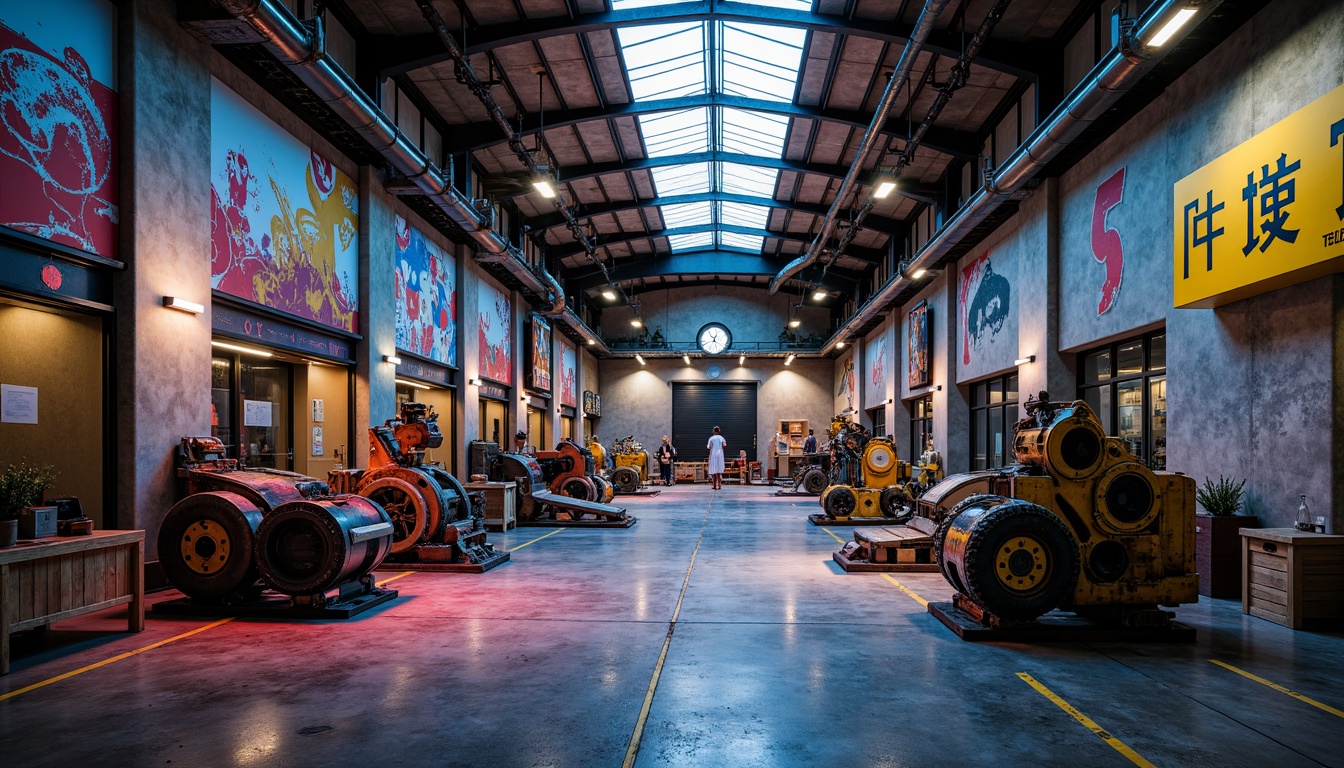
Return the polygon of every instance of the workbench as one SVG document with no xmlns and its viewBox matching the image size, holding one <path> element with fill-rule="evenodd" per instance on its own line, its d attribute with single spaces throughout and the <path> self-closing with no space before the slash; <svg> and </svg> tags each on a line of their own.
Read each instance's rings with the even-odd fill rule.
<svg viewBox="0 0 1344 768">
<path fill-rule="evenodd" d="M 44 538 L 20 542 L 12 548 L 0 549 L 0 675 L 9 672 L 10 633 L 49 625 L 53 622 L 129 603 L 128 631 L 137 632 L 144 630 L 144 531 L 131 531 L 96 531 L 90 535 Z"/>
</svg>

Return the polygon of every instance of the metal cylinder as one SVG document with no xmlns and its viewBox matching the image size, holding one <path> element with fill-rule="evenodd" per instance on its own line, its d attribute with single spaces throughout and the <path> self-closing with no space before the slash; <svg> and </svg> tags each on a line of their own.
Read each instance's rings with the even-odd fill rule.
<svg viewBox="0 0 1344 768">
<path fill-rule="evenodd" d="M 376 568 L 390 552 L 393 539 L 393 528 L 389 516 L 377 503 L 359 496 L 343 496 L 334 498 L 289 502 L 278 507 L 263 520 L 256 533 L 256 565 L 261 578 L 271 589 L 291 595 L 311 595 L 325 592 L 345 582 L 356 581 Z"/>
<path fill-rule="evenodd" d="M 180 501 L 169 510 L 160 528 L 157 541 L 160 563 L 170 584 L 193 599 L 216 600 L 250 589 L 256 582 L 258 575 L 254 565 L 254 534 L 263 520 L 263 512 L 253 501 L 239 494 L 225 491 L 213 491 L 194 494 Z"/>
</svg>

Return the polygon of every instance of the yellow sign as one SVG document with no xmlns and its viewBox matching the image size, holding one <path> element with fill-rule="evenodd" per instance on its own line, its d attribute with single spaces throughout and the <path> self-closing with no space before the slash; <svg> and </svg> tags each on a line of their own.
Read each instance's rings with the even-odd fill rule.
<svg viewBox="0 0 1344 768">
<path fill-rule="evenodd" d="M 1178 308 L 1218 306 L 1344 269 L 1344 87 L 1337 88 L 1174 184 L 1174 306 Z"/>
</svg>

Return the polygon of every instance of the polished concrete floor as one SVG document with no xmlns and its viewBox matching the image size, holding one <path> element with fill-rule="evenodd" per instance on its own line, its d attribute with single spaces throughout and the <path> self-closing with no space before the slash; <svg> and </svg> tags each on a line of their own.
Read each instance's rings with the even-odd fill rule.
<svg viewBox="0 0 1344 768">
<path fill-rule="evenodd" d="M 1178 610 L 1179 619 L 1198 628 L 1197 643 L 1178 645 L 1036 645 L 963 643 L 928 614 L 920 600 L 948 600 L 951 591 L 938 574 L 845 575 L 831 561 L 837 538 L 805 521 L 817 505 L 811 498 L 777 498 L 765 487 L 680 486 L 627 504 L 641 521 L 628 530 L 522 529 L 491 537 L 516 553 L 506 566 L 479 576 L 420 573 L 395 578 L 400 599 L 350 621 L 320 623 L 149 617 L 145 633 L 128 635 L 117 610 L 57 625 L 43 636 L 18 636 L 13 672 L 0 682 L 0 762 L 6 768 L 25 766 L 892 766 L 1050 765 L 1271 766 L 1344 765 L 1344 634 L 1296 632 L 1241 614 L 1239 602 L 1205 600 Z M 112 662 L 52 681 L 110 658 Z"/>
</svg>

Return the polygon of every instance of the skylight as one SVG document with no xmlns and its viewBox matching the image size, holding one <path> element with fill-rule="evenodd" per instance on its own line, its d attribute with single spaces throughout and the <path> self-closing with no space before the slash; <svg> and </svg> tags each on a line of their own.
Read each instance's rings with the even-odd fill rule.
<svg viewBox="0 0 1344 768">
<path fill-rule="evenodd" d="M 656 98 L 667 98 L 705 93 L 707 88 L 706 22 L 620 27 L 617 32 L 625 61 L 633 98 L 637 101 Z"/>
<path fill-rule="evenodd" d="M 673 252 L 693 249 L 703 249 L 714 245 L 714 233 L 708 232 L 686 234 L 668 236 L 669 246 Z"/>
<path fill-rule="evenodd" d="M 651 173 L 658 195 L 669 196 L 687 194 L 706 193 L 710 191 L 710 163 L 694 163 L 654 168 Z"/>
<path fill-rule="evenodd" d="M 732 194 L 750 195 L 760 197 L 773 198 L 778 175 L 778 170 L 735 163 L 720 163 L 720 172 L 719 191 Z"/>
<path fill-rule="evenodd" d="M 765 228 L 769 215 L 770 210 L 767 206 L 745 204 L 732 202 L 720 202 L 720 223 L 761 229 Z"/>
<path fill-rule="evenodd" d="M 782 156 L 785 137 L 788 129 L 788 117 L 732 108 L 723 108 L 718 110 L 722 149 L 730 152 L 777 158 Z"/>
<path fill-rule="evenodd" d="M 710 109 L 703 107 L 690 109 L 656 113 L 639 117 L 640 128 L 645 140 L 648 156 L 656 157 L 705 152 L 709 150 L 709 125 Z"/>
<path fill-rule="evenodd" d="M 673 228 L 708 224 L 713 221 L 713 205 L 709 200 L 704 202 L 662 206 L 661 210 L 665 228 Z"/>
<path fill-rule="evenodd" d="M 806 31 L 799 28 L 729 22 L 722 22 L 719 29 L 722 93 L 782 102 L 792 102 L 798 77 Z"/>
<path fill-rule="evenodd" d="M 746 4 L 803 11 L 811 11 L 811 0 L 741 0 Z M 611 6 L 613 10 L 625 10 L 649 7 L 677 4 L 686 0 L 611 0 Z"/>
</svg>

